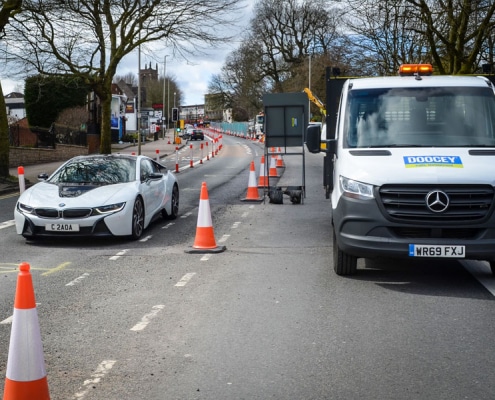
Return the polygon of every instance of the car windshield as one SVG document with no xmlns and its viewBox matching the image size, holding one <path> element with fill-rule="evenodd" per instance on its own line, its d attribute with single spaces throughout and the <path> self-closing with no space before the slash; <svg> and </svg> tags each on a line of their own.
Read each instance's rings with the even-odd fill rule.
<svg viewBox="0 0 495 400">
<path fill-rule="evenodd" d="M 443 87 L 441 88 L 415 88 L 411 89 L 399 88 L 390 89 L 350 90 L 345 118 L 347 136 L 344 141 L 344 146 L 350 148 L 389 147 L 495 147 L 495 98 L 492 90 L 488 88 L 456 87 Z"/>
<path fill-rule="evenodd" d="M 55 183 L 74 183 L 101 184 L 99 185 L 122 183 L 133 181 L 136 179 L 136 163 L 135 159 L 129 158 L 103 157 L 91 157 L 87 158 L 75 158 L 64 165 L 49 178 L 48 182 Z"/>
</svg>

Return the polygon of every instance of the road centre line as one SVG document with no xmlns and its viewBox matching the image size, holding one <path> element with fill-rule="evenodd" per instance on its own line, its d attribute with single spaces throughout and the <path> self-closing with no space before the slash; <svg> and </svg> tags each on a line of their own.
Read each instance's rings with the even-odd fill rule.
<svg viewBox="0 0 495 400">
<path fill-rule="evenodd" d="M 140 242 L 146 242 L 152 238 L 152 235 L 149 235 L 145 237 L 141 239 L 140 238 Z"/>
<path fill-rule="evenodd" d="M 181 278 L 179 282 L 177 282 L 174 286 L 178 287 L 182 287 L 186 285 L 192 278 L 196 273 L 187 273 Z"/>
<path fill-rule="evenodd" d="M 83 390 L 75 394 L 72 398 L 79 400 L 84 398 L 90 389 L 92 389 L 95 384 L 99 383 L 104 376 L 111 370 L 113 366 L 116 362 L 116 360 L 105 360 L 100 363 L 95 371 L 91 376 L 90 379 L 84 381 L 83 386 Z"/>
<path fill-rule="evenodd" d="M 139 331 L 144 330 L 151 321 L 165 306 L 166 305 L 156 305 L 152 307 L 152 311 L 148 314 L 144 315 L 140 322 L 133 326 L 130 330 L 133 331 Z"/>
</svg>

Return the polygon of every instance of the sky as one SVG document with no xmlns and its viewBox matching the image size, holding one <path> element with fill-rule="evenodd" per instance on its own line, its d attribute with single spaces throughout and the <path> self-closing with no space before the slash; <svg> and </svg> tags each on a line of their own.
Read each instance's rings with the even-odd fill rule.
<svg viewBox="0 0 495 400">
<path fill-rule="evenodd" d="M 207 92 L 212 75 L 219 74 L 228 54 L 238 48 L 240 41 L 232 41 L 217 48 L 205 49 L 205 54 L 189 54 L 186 60 L 174 56 L 164 48 L 156 48 L 151 56 L 149 49 L 142 49 L 141 54 L 141 68 L 149 67 L 156 68 L 157 64 L 159 76 L 163 77 L 166 54 L 166 75 L 175 80 L 183 95 L 181 106 L 204 104 L 204 96 Z M 119 65 L 117 75 L 125 75 L 131 72 L 137 76 L 138 68 L 138 50 L 124 57 Z M 0 78 L 4 95 L 17 91 L 23 92 L 23 80 L 17 81 L 3 76 L 0 70 Z M 237 27 L 240 33 L 246 28 L 251 18 L 251 13 L 255 0 L 245 0 L 241 3 L 246 5 L 241 22 Z M 168 93 L 169 99 L 173 103 L 173 93 Z"/>
</svg>

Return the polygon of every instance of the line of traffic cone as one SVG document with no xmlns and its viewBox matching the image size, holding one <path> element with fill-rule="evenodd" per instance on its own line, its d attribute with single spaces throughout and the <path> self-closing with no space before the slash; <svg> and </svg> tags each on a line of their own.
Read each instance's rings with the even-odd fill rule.
<svg viewBox="0 0 495 400">
<path fill-rule="evenodd" d="M 259 202 L 263 200 L 263 199 L 264 198 L 259 196 L 258 187 L 256 183 L 256 177 L 254 161 L 251 161 L 250 166 L 250 170 L 248 184 L 247 193 L 245 198 L 241 199 L 241 201 L 244 201 Z"/>
<path fill-rule="evenodd" d="M 263 155 L 261 156 L 260 167 L 260 172 L 258 180 L 258 187 L 268 187 L 268 179 L 265 172 L 266 167 L 265 164 L 265 156 Z"/>
<path fill-rule="evenodd" d="M 198 215 L 195 240 L 191 249 L 184 250 L 187 253 L 218 253 L 226 250 L 226 246 L 218 246 L 215 239 L 211 216 L 211 213 L 207 188 L 206 182 L 202 182 Z"/>
<path fill-rule="evenodd" d="M 14 310 L 5 380 L 3 400 L 49 400 L 50 398 L 46 374 L 40 330 L 30 267 L 29 263 L 20 263 L 14 306 Z"/>
</svg>

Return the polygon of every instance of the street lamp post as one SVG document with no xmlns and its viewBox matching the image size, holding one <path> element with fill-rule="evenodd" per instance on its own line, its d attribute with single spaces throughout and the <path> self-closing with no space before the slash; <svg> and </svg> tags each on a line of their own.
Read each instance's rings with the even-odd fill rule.
<svg viewBox="0 0 495 400">
<path fill-rule="evenodd" d="M 177 133 L 177 121 L 174 121 L 174 138 L 176 137 Z M 176 108 L 176 92 L 174 92 L 174 108 Z M 179 113 L 177 113 L 178 115 L 179 117 Z"/>
<path fill-rule="evenodd" d="M 137 116 L 137 121 L 138 143 L 138 155 L 141 155 L 141 75 L 140 71 L 141 61 L 141 46 L 139 43 L 138 48 L 138 93 Z M 139 42 L 141 39 L 141 29 L 139 32 Z"/>
<path fill-rule="evenodd" d="M 168 55 L 164 55 L 164 78 L 163 87 L 162 116 L 162 139 L 164 139 L 166 134 L 165 125 L 165 118 L 167 107 L 166 109 L 165 103 L 165 99 L 166 79 L 166 62 Z M 167 124 L 167 131 L 168 129 L 168 122 Z"/>
</svg>

